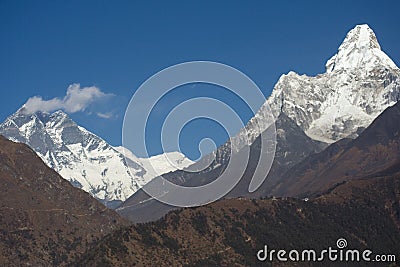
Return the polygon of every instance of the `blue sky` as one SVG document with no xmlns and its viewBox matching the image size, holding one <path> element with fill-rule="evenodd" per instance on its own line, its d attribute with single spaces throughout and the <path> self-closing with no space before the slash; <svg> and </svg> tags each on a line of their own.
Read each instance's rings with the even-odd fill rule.
<svg viewBox="0 0 400 267">
<path fill-rule="evenodd" d="M 130 98 L 141 83 L 157 72 L 169 66 L 187 61 L 200 60 L 216 61 L 233 66 L 248 75 L 268 96 L 280 75 L 291 70 L 310 75 L 324 72 L 325 61 L 334 54 L 347 32 L 357 24 L 368 23 L 375 32 L 383 50 L 399 65 L 400 61 L 399 1 L 206 1 L 143 1 L 139 3 L 133 1 L 23 1 L 0 1 L 0 78 L 3 95 L 0 100 L 0 121 L 14 112 L 32 96 L 39 96 L 44 100 L 64 97 L 69 85 L 78 83 L 83 87 L 95 86 L 105 93 L 112 94 L 111 101 L 94 102 L 85 109 L 71 114 L 72 118 L 113 145 L 120 145 L 123 115 Z M 195 159 L 199 154 L 196 142 L 205 137 L 213 137 L 218 145 L 224 142 L 227 136 L 218 125 L 209 121 L 197 121 L 185 128 L 182 139 L 182 151 Z M 238 100 L 215 91 L 212 87 L 200 86 L 195 90 L 181 90 L 181 94 L 175 94 L 168 103 L 194 96 L 214 94 L 216 98 L 230 102 L 232 106 L 239 109 L 241 118 L 246 122 L 252 115 Z M 152 155 L 160 152 L 157 130 L 165 115 L 154 116 L 154 126 L 151 130 L 154 146 L 149 150 Z M 100 118 L 97 113 L 111 116 L 111 118 Z"/>
</svg>

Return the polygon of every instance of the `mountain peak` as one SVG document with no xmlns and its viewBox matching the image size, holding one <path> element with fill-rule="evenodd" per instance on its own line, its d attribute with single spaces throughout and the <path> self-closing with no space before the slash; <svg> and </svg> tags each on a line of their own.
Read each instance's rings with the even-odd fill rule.
<svg viewBox="0 0 400 267">
<path fill-rule="evenodd" d="M 357 25 L 351 30 L 347 34 L 344 40 L 340 46 L 337 53 L 326 62 L 326 71 L 329 73 L 335 71 L 360 69 L 365 70 L 370 70 L 378 65 L 396 69 L 397 68 L 393 61 L 382 51 L 374 31 L 366 24 L 360 24 L 362 25 Z"/>
<path fill-rule="evenodd" d="M 8 117 L 6 121 L 10 121 L 11 120 L 18 125 L 18 128 L 29 121 L 33 121 L 38 120 L 42 123 L 45 124 L 51 120 L 56 123 L 65 122 L 73 122 L 67 114 L 61 110 L 56 111 L 52 113 L 51 113 L 44 111 L 38 111 L 31 113 L 26 110 L 25 106 L 20 107 L 15 113 Z"/>
<path fill-rule="evenodd" d="M 51 114 L 53 115 L 65 117 L 69 117 L 68 116 L 65 112 L 61 110 L 58 110 L 54 112 Z"/>
<path fill-rule="evenodd" d="M 346 37 L 341 46 L 342 47 L 343 45 L 345 49 L 352 45 L 358 48 L 373 49 L 381 49 L 375 34 L 371 28 L 366 24 L 361 24 L 363 25 L 358 25 L 353 28 L 353 29 L 349 31 Z"/>
<path fill-rule="evenodd" d="M 69 115 L 61 110 L 58 110 L 49 115 L 50 120 L 52 121 L 54 125 L 77 125 L 69 116 Z"/>
</svg>

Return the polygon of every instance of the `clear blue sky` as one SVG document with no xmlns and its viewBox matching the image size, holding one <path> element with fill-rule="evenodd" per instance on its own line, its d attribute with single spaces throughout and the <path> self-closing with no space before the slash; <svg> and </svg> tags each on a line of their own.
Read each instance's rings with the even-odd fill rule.
<svg viewBox="0 0 400 267">
<path fill-rule="evenodd" d="M 252 78 L 263 91 L 267 97 L 280 75 L 291 70 L 310 75 L 324 72 L 325 61 L 334 54 L 347 32 L 357 24 L 366 23 L 374 30 L 384 51 L 399 65 L 400 61 L 400 15 L 400 1 L 274 1 L 167 1 L 134 3 L 135 1 L 57 1 L 0 1 L 0 77 L 2 96 L 0 100 L 0 121 L 14 112 L 32 96 L 41 96 L 44 100 L 64 96 L 69 85 L 78 82 L 83 86 L 96 86 L 104 92 L 114 94 L 112 103 L 96 107 L 95 103 L 85 111 L 71 114 L 72 118 L 113 145 L 121 145 L 121 129 L 124 110 L 135 89 L 150 76 L 170 65 L 193 60 L 209 60 L 228 64 L 242 71 Z M 206 121 L 191 124 L 192 129 L 186 129 L 188 136 L 183 140 L 184 146 L 183 151 L 193 158 L 198 157 L 197 144 L 191 143 L 208 135 L 214 135 L 219 145 L 227 138 L 218 126 Z M 95 115 L 95 111 L 112 112 L 113 117 L 108 119 L 100 118 Z M 241 117 L 247 121 L 252 115 L 244 108 Z M 203 95 L 212 89 L 205 89 L 201 92 L 192 89 L 193 95 Z M 156 155 L 159 151 L 156 145 L 150 152 Z M 206 124 L 211 128 L 207 132 L 201 131 Z M 186 98 L 191 93 L 188 89 L 181 98 Z M 226 97 L 235 105 L 236 101 Z M 154 133 L 154 143 L 158 142 Z M 163 121 L 160 115 L 158 122 Z"/>
</svg>

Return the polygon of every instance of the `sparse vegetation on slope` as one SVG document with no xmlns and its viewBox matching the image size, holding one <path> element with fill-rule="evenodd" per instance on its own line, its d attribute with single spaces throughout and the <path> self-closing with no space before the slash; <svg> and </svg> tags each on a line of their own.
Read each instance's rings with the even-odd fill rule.
<svg viewBox="0 0 400 267">
<path fill-rule="evenodd" d="M 365 180 L 356 180 L 345 183 L 334 189 L 328 194 L 309 201 L 289 198 L 267 199 L 260 200 L 230 199 L 221 201 L 202 207 L 172 211 L 159 221 L 143 224 L 134 225 L 110 234 L 88 251 L 80 260 L 79 265 L 90 266 L 125 266 L 129 265 L 150 266 L 260 266 L 255 254 L 266 245 L 274 249 L 310 249 L 321 250 L 330 246 L 335 246 L 338 238 L 346 238 L 350 248 L 370 249 L 376 253 L 392 253 L 400 257 L 400 175 L 394 177 L 387 177 Z"/>
</svg>

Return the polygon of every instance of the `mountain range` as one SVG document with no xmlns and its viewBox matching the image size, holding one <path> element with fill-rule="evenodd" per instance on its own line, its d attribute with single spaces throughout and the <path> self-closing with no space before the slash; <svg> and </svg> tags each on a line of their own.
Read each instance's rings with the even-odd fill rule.
<svg viewBox="0 0 400 267">
<path fill-rule="evenodd" d="M 293 266 L 294 262 L 259 262 L 255 254 L 267 244 L 269 249 L 301 250 L 310 248 L 319 251 L 336 246 L 338 238 L 345 238 L 349 249 L 372 250 L 374 255 L 394 255 L 397 260 L 387 261 L 385 265 L 396 266 L 400 255 L 400 136 L 399 69 L 381 49 L 374 33 L 367 25 L 358 25 L 349 32 L 335 55 L 327 61 L 325 73 L 312 77 L 291 72 L 281 77 L 267 101 L 275 117 L 274 126 L 269 119 L 268 108 L 265 104 L 241 131 L 212 153 L 194 164 L 178 152 L 142 159 L 123 147 L 113 147 L 97 136 L 78 125 L 62 111 L 28 114 L 23 107 L 0 125 L 0 133 L 12 140 L 0 136 L 0 183 L 2 190 L 0 197 L 0 266 L 260 266 Z M 162 176 L 174 183 L 190 187 L 202 185 L 214 181 L 227 166 L 231 153 L 243 153 L 245 147 L 250 149 L 249 161 L 240 181 L 223 199 L 201 207 L 180 209 L 162 203 L 148 196 L 142 188 L 159 179 L 150 169 L 154 165 L 157 171 L 168 172 Z M 260 162 L 262 138 L 259 121 L 264 132 L 276 129 L 276 154 L 270 171 L 263 184 L 255 192 L 249 192 L 249 184 L 256 167 Z M 211 163 L 206 169 L 196 172 L 184 170 L 190 164 L 192 169 Z M 166 156 L 180 166 L 178 171 L 166 164 Z M 360 266 L 360 262 L 345 262 L 345 266 Z M 299 262 L 299 266 L 315 266 L 310 262 Z M 97 200 L 113 207 L 119 205 L 114 212 Z M 321 265 L 330 266 L 333 262 L 323 261 Z M 235 165 L 229 174 L 235 175 Z"/>
<path fill-rule="evenodd" d="M 400 101 L 383 112 L 355 139 L 342 139 L 330 145 L 319 153 L 311 154 L 288 170 L 270 190 L 273 195 L 262 199 L 232 198 L 221 200 L 205 206 L 171 211 L 172 207 L 150 200 L 139 204 L 157 215 L 160 219 L 153 222 L 135 224 L 115 231 L 103 238 L 103 242 L 94 244 L 78 261 L 79 264 L 95 266 L 100 263 L 110 266 L 122 266 L 132 262 L 139 265 L 160 265 L 217 266 L 258 266 L 262 264 L 269 266 L 293 266 L 297 263 L 283 263 L 276 260 L 262 263 L 257 258 L 255 253 L 267 245 L 269 249 L 302 250 L 311 248 L 318 251 L 334 246 L 339 238 L 344 238 L 351 249 L 370 250 L 375 254 L 394 255 L 395 261 L 382 263 L 395 267 L 400 253 L 400 156 L 400 124 L 396 123 L 400 117 Z M 151 221 L 155 219 L 143 209 L 134 207 L 135 213 L 125 213 L 124 208 L 118 212 L 133 221 L 143 218 Z M 347 262 L 342 266 L 364 266 L 365 262 Z M 328 267 L 331 263 L 326 259 L 321 264 Z M 303 266 L 314 266 L 311 262 Z"/>
<path fill-rule="evenodd" d="M 193 163 L 181 153 L 174 152 L 145 159 L 138 158 L 128 150 L 122 147 L 113 147 L 101 138 L 78 125 L 63 111 L 58 111 L 51 113 L 37 112 L 29 115 L 23 107 L 7 118 L 0 126 L 0 133 L 11 140 L 28 144 L 47 164 L 75 186 L 84 190 L 111 207 L 118 205 L 150 180 L 157 174 L 149 167 L 156 164 L 158 173 L 167 172 L 188 166 Z M 174 164 L 170 164 L 168 160 L 173 160 Z"/>
<path fill-rule="evenodd" d="M 214 160 L 206 170 L 196 174 L 180 171 L 194 163 L 178 152 L 168 153 L 146 159 L 137 157 L 126 148 L 110 146 L 106 141 L 78 125 L 65 112 L 57 111 L 51 114 L 39 112 L 29 115 L 23 107 L 0 124 L 0 133 L 11 140 L 25 143 L 32 147 L 46 163 L 74 185 L 86 191 L 110 207 L 117 207 L 160 173 L 167 173 L 179 169 L 176 173 L 167 177 L 175 182 L 189 186 L 212 180 L 224 169 L 229 161 L 231 144 L 236 154 L 244 146 L 254 146 L 253 151 L 257 151 L 257 139 L 262 131 L 267 130 L 271 123 L 269 111 L 273 113 L 277 130 L 276 155 L 266 183 L 258 191 L 255 195 L 265 195 L 287 170 L 299 163 L 309 155 L 319 152 L 329 144 L 344 138 L 355 138 L 385 109 L 400 100 L 400 70 L 382 50 L 374 33 L 368 25 L 358 25 L 349 31 L 336 54 L 326 62 L 326 72 L 313 77 L 297 74 L 292 71 L 280 77 L 267 101 L 243 129 L 213 153 Z M 247 190 L 244 180 L 234 189 L 230 196 L 246 195 Z M 206 157 L 196 164 L 202 166 L 209 163 Z M 139 203 L 131 199 L 123 205 L 127 206 Z M 143 200 L 141 191 L 134 198 Z M 171 165 L 168 160 L 175 161 Z M 259 152 L 253 152 L 253 157 Z M 157 171 L 151 171 L 153 166 Z"/>
<path fill-rule="evenodd" d="M 0 232 L 0 264 L 10 266 L 30 265 L 73 266 L 180 265 L 203 266 L 225 266 L 232 265 L 245 266 L 260 265 L 254 254 L 266 244 L 271 248 L 297 250 L 313 248 L 318 251 L 334 245 L 338 238 L 345 238 L 352 248 L 361 250 L 368 249 L 376 253 L 384 253 L 399 257 L 400 204 L 400 162 L 398 158 L 400 125 L 392 122 L 400 119 L 400 102 L 384 111 L 356 140 L 344 139 L 330 146 L 322 152 L 308 156 L 297 168 L 299 172 L 309 174 L 300 166 L 318 167 L 317 171 L 327 166 L 333 177 L 341 178 L 340 174 L 356 168 L 354 175 L 346 174 L 346 179 L 337 183 L 323 177 L 318 175 L 300 181 L 293 187 L 288 187 L 289 191 L 294 188 L 301 190 L 316 181 L 327 184 L 317 183 L 315 194 L 305 198 L 272 197 L 259 200 L 243 198 L 236 198 L 221 200 L 203 207 L 182 209 L 170 212 L 159 220 L 150 223 L 130 225 L 113 211 L 108 209 L 82 190 L 76 188 L 43 163 L 33 150 L 24 144 L 11 142 L 0 136 L 0 167 L 2 171 L 0 182 L 2 186 Z M 359 167 L 355 161 L 349 161 L 346 154 L 354 155 L 354 151 L 358 152 L 356 159 L 363 163 Z M 347 266 L 354 266 L 350 261 Z"/>
<path fill-rule="evenodd" d="M 375 35 L 368 25 L 358 25 L 347 34 L 338 51 L 326 64 L 326 72 L 313 77 L 290 72 L 279 79 L 266 103 L 276 118 L 275 123 L 277 136 L 276 143 L 276 154 L 270 171 L 265 181 L 258 190 L 251 194 L 248 191 L 250 181 L 260 157 L 260 129 L 268 131 L 270 114 L 267 106 L 263 105 L 255 115 L 242 130 L 214 152 L 215 159 L 207 170 L 196 173 L 191 173 L 180 170 L 163 176 L 175 183 L 187 186 L 194 186 L 208 183 L 216 179 L 221 172 L 225 169 L 229 161 L 230 143 L 239 144 L 244 140 L 248 140 L 251 152 L 250 159 L 246 170 L 240 181 L 236 186 L 226 197 L 238 197 L 243 196 L 259 198 L 272 195 L 281 192 L 275 187 L 286 182 L 282 177 L 288 177 L 293 172 L 292 168 L 314 154 L 320 152 L 333 142 L 344 142 L 343 138 L 355 138 L 363 132 L 382 111 L 396 103 L 400 98 L 400 71 L 390 58 L 382 51 Z M 133 221 L 140 222 L 157 219 L 173 208 L 147 196 L 142 190 L 138 190 L 117 209 L 119 213 Z M 265 123 L 259 127 L 260 121 Z M 339 146 L 335 143 L 333 147 Z"/>
</svg>

